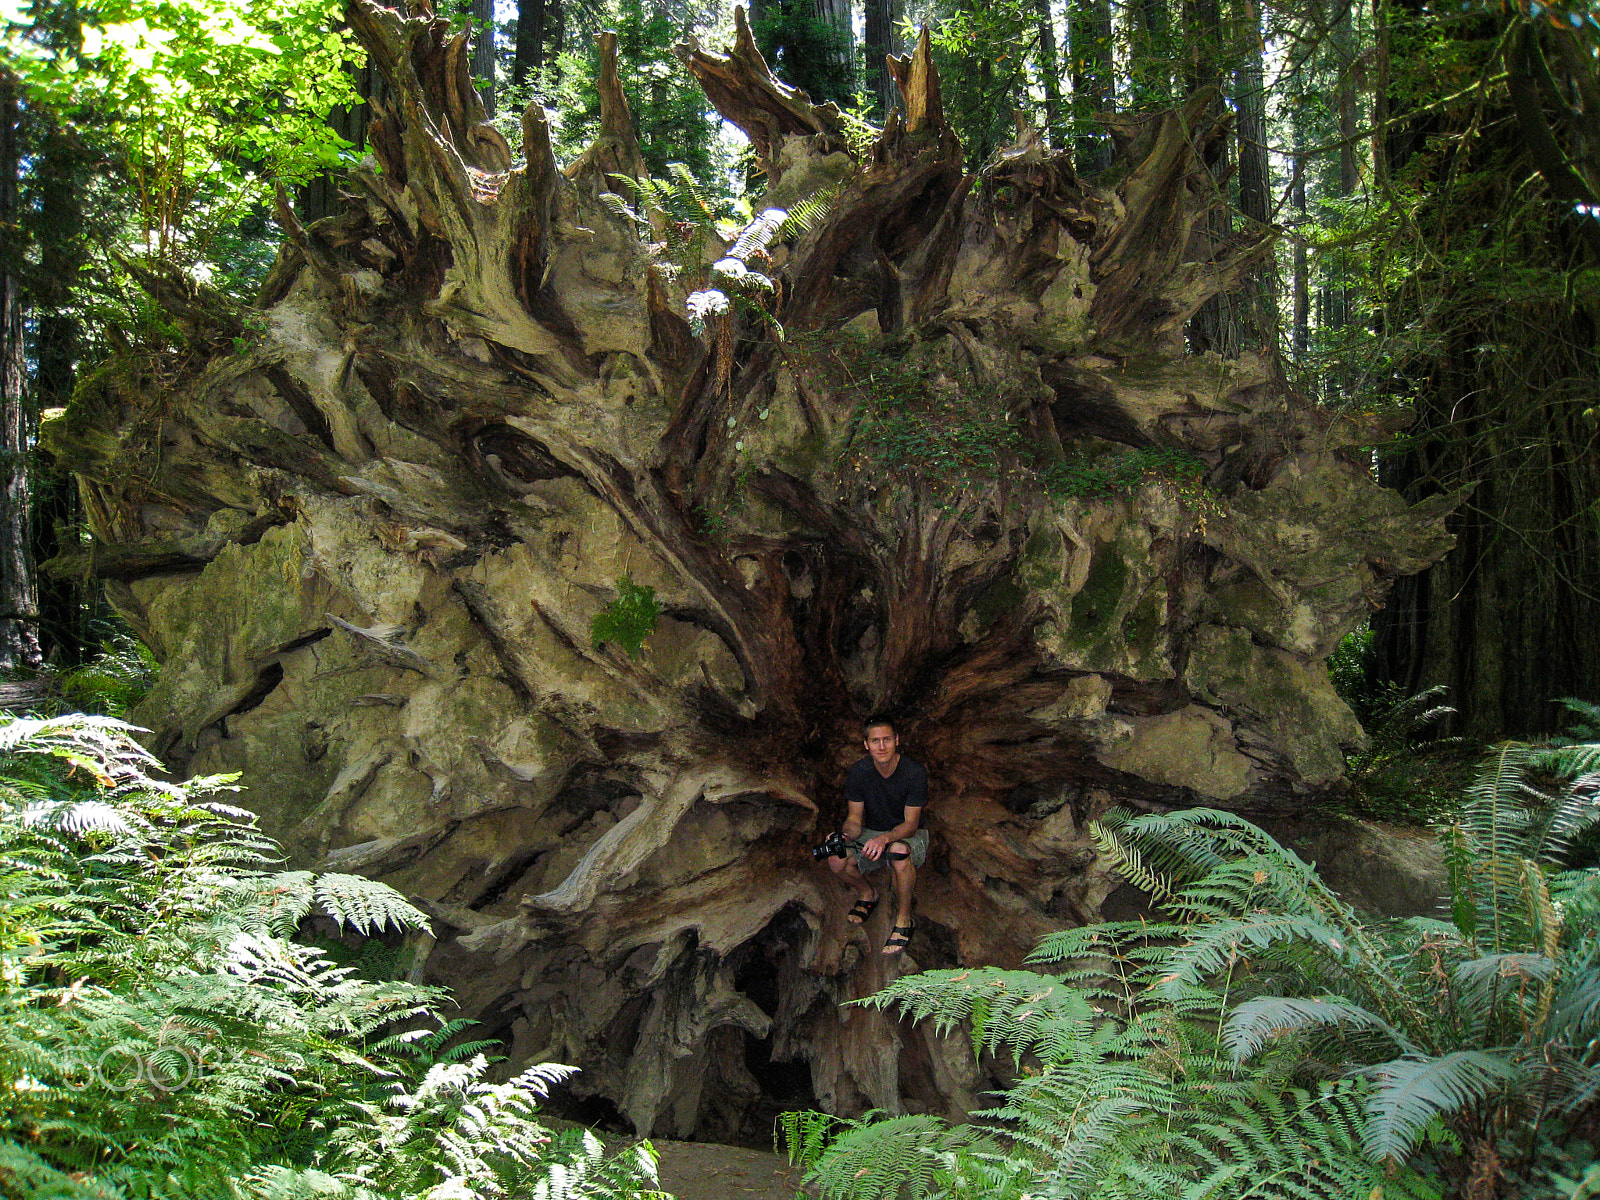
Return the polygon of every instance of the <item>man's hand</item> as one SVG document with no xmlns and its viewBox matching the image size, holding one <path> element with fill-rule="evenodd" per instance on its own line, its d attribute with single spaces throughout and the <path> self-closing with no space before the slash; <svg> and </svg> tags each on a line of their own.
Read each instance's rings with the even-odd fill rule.
<svg viewBox="0 0 1600 1200">
<path fill-rule="evenodd" d="M 881 857 L 887 847 L 894 840 L 887 835 L 881 835 L 864 842 L 861 848 L 862 856 L 870 860 L 876 860 Z"/>
</svg>

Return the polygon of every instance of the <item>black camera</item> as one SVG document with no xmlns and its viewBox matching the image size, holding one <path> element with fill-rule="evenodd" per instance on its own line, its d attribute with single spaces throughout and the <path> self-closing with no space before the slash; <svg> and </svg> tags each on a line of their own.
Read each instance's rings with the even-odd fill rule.
<svg viewBox="0 0 1600 1200">
<path fill-rule="evenodd" d="M 814 860 L 819 861 L 831 857 L 843 858 L 848 855 L 852 845 L 852 840 L 847 838 L 839 831 L 831 832 L 821 845 L 812 848 L 811 853 Z"/>
</svg>

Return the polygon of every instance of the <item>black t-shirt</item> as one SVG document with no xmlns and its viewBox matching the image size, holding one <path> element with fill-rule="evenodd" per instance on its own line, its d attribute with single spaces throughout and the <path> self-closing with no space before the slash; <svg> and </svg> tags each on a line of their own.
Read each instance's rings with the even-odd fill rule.
<svg viewBox="0 0 1600 1200">
<path fill-rule="evenodd" d="M 864 807 L 864 829 L 887 831 L 901 825 L 906 807 L 925 808 L 928 802 L 926 768 L 902 754 L 893 773 L 886 778 L 881 775 L 871 757 L 864 757 L 850 768 L 845 784 L 845 797 L 848 803 L 862 803 Z"/>
</svg>

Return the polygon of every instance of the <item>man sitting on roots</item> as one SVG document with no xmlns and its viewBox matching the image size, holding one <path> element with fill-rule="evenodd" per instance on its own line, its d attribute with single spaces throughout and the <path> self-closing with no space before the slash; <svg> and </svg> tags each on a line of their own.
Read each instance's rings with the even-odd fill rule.
<svg viewBox="0 0 1600 1200">
<path fill-rule="evenodd" d="M 848 813 L 841 829 L 845 838 L 857 843 L 848 857 L 827 859 L 832 870 L 848 886 L 854 889 L 858 898 L 846 917 L 853 924 L 864 925 L 880 901 L 880 893 L 866 877 L 888 862 L 892 870 L 896 909 L 895 921 L 882 953 L 889 956 L 902 954 L 914 931 L 912 907 L 917 868 L 925 862 L 929 836 L 919 823 L 927 801 L 927 771 L 922 765 L 898 753 L 898 733 L 892 720 L 881 716 L 869 718 L 863 725 L 866 756 L 851 767 L 844 786 Z"/>
</svg>

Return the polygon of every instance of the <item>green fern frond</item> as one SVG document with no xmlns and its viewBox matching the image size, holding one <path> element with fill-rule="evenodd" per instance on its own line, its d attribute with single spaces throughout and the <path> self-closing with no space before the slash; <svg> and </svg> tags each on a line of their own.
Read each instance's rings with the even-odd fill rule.
<svg viewBox="0 0 1600 1200">
<path fill-rule="evenodd" d="M 823 188 L 794 204 L 787 212 L 777 237 L 785 239 L 803 236 L 818 225 L 827 216 L 844 187 L 841 182 Z"/>
<path fill-rule="evenodd" d="M 1600 744 L 1600 705 L 1574 697 L 1562 697 L 1556 701 L 1572 716 L 1578 718 L 1577 722 L 1563 730 L 1564 737 L 1551 740 L 1553 745 L 1559 747 L 1576 743 Z"/>
<path fill-rule="evenodd" d="M 359 932 L 370 935 L 385 929 L 429 929 L 428 916 L 400 896 L 394 889 L 361 876 L 327 872 L 316 877 L 314 889 L 316 902 L 323 912 L 341 924 L 348 923 Z"/>
<path fill-rule="evenodd" d="M 1591 853 L 1592 849 L 1584 844 L 1600 826 L 1600 774 L 1597 767 L 1588 767 L 1574 772 L 1562 785 L 1545 825 L 1543 836 L 1533 855 L 1538 858 L 1559 862 L 1566 861 L 1581 851 Z M 1600 761 L 1600 746 L 1583 746 L 1573 750 L 1593 750 Z M 1575 865 L 1594 865 L 1589 862 Z"/>
<path fill-rule="evenodd" d="M 1506 1053 L 1465 1049 L 1440 1056 L 1407 1056 L 1362 1069 L 1359 1074 L 1372 1082 L 1362 1143 L 1368 1155 L 1376 1161 L 1406 1162 L 1426 1129 L 1440 1118 L 1473 1104 L 1490 1100 L 1519 1082 L 1528 1070 Z"/>
<path fill-rule="evenodd" d="M 1283 945 L 1309 945 L 1320 951 L 1332 965 L 1342 969 L 1359 969 L 1365 962 L 1360 952 L 1352 947 L 1349 933 L 1311 919 L 1268 910 L 1248 916 L 1215 921 L 1194 931 L 1188 941 L 1172 949 L 1165 962 L 1170 976 L 1160 981 L 1163 988 L 1173 982 L 1198 986 L 1254 953 L 1266 952 Z"/>
<path fill-rule="evenodd" d="M 1125 922 L 1105 922 L 1057 931 L 1045 936 L 1034 948 L 1026 960 L 1032 963 L 1089 962 L 1127 959 L 1130 951 L 1145 942 L 1167 940 L 1182 936 L 1187 930 L 1187 926 L 1171 923 L 1129 921 Z"/>
<path fill-rule="evenodd" d="M 1572 965 L 1562 980 L 1562 987 L 1553 1006 L 1548 1029 L 1550 1036 L 1569 1046 L 1587 1046 L 1600 1036 L 1600 964 L 1590 961 Z"/>
<path fill-rule="evenodd" d="M 1419 1049 L 1404 1033 L 1376 1014 L 1357 1004 L 1336 996 L 1305 998 L 1269 996 L 1247 1000 L 1231 1010 L 1223 1026 L 1222 1041 L 1233 1062 L 1239 1064 L 1260 1053 L 1273 1038 L 1281 1035 L 1320 1029 L 1369 1030 L 1379 1032 L 1403 1053 L 1415 1053 Z"/>
<path fill-rule="evenodd" d="M 59 1171 L 28 1148 L 13 1141 L 8 1137 L 0 1136 L 0 1188 L 7 1196 L 26 1197 L 30 1200 L 124 1200 L 123 1194 L 96 1181 Z"/>
<path fill-rule="evenodd" d="M 962 970 L 936 970 L 905 977 L 858 1003 L 880 1008 L 893 1006 L 916 1020 L 931 1019 L 939 1033 L 947 1033 L 964 1021 L 971 1021 L 974 1052 L 1008 1050 L 1018 1059 L 1027 1051 L 1053 1056 L 1087 1037 L 1095 1014 L 1084 994 L 1056 979 L 1030 972 L 985 968 Z"/>
<path fill-rule="evenodd" d="M 808 1170 L 817 1164 L 838 1133 L 851 1125 L 841 1119 L 815 1110 L 798 1110 L 781 1113 L 775 1122 L 774 1149 L 786 1155 L 789 1164 Z"/>
<path fill-rule="evenodd" d="M 905 1195 L 917 1200 L 934 1194 L 932 1186 L 941 1169 L 940 1153 L 948 1148 L 951 1131 L 944 1121 L 929 1115 L 910 1115 L 855 1123 L 835 1140 L 826 1156 L 804 1178 L 826 1200 L 892 1200 Z"/>
<path fill-rule="evenodd" d="M 1515 952 L 1482 955 L 1456 964 L 1452 971 L 1458 1007 L 1470 1031 L 1477 1036 L 1486 1036 L 1493 1024 L 1497 1008 L 1504 1004 L 1515 1010 L 1511 1020 L 1518 1026 L 1530 1020 L 1543 1027 L 1552 995 L 1550 989 L 1561 967 L 1555 960 L 1540 953 Z"/>
<path fill-rule="evenodd" d="M 1593 774 L 1600 770 L 1600 743 L 1591 740 L 1548 750 L 1538 756 L 1537 762 L 1540 768 L 1558 777 L 1569 778 Z"/>
</svg>

